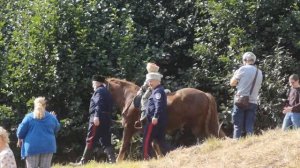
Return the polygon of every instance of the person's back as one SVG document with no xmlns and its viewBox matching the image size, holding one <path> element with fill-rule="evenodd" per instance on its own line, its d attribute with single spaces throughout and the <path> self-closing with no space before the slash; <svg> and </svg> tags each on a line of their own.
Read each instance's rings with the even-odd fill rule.
<svg viewBox="0 0 300 168">
<path fill-rule="evenodd" d="M 106 112 L 110 113 L 114 110 L 112 110 L 113 105 L 113 101 L 112 96 L 105 86 L 103 84 L 101 87 L 97 88 L 97 89 L 93 95 L 91 99 L 89 110 L 90 115 L 91 114 L 95 113 L 97 107 L 97 109 L 101 109 L 101 112 Z M 100 97 L 102 100 L 101 99 L 100 104 L 97 104 L 99 101 L 99 95 L 101 95 Z"/>
<path fill-rule="evenodd" d="M 243 61 L 243 65 L 236 71 L 230 81 L 230 86 L 236 86 L 236 92 L 234 96 L 234 104 L 232 112 L 232 120 L 234 128 L 233 134 L 233 138 L 237 139 L 241 137 L 243 132 L 247 135 L 253 134 L 254 130 L 254 124 L 256 116 L 255 116 L 258 105 L 258 95 L 261 85 L 263 78 L 262 72 L 255 66 L 256 56 L 251 52 L 245 52 L 242 57 Z M 247 96 L 249 96 L 249 101 L 248 103 Z M 251 90 L 252 86 L 253 88 L 252 93 Z"/>
<path fill-rule="evenodd" d="M 237 89 L 236 94 L 238 95 L 249 96 L 249 102 L 252 103 L 257 104 L 257 100 L 260 88 L 261 88 L 262 80 L 263 78 L 262 71 L 258 69 L 256 80 L 254 85 L 253 88 L 251 95 L 250 95 L 250 91 L 254 80 L 257 68 L 256 66 L 252 65 L 244 65 L 238 69 L 236 76 L 239 81 L 236 87 Z"/>
<path fill-rule="evenodd" d="M 23 139 L 24 147 L 23 145 L 24 150 L 22 150 L 22 157 L 27 157 L 25 156 L 43 153 L 55 153 L 56 151 L 56 144 L 55 135 L 59 129 L 59 124 L 57 120 L 53 115 L 48 112 L 45 112 L 45 117 L 41 119 L 35 119 L 33 113 L 30 113 L 26 115 L 23 121 L 20 125 L 17 133 L 19 138 Z"/>
<path fill-rule="evenodd" d="M 17 146 L 21 148 L 21 155 L 22 159 L 26 159 L 26 167 L 29 168 L 43 167 L 44 168 L 50 168 L 53 155 L 56 151 L 56 142 L 55 135 L 60 128 L 60 124 L 56 118 L 56 114 L 53 112 L 49 113 L 46 109 L 46 101 L 44 97 L 39 97 L 34 100 L 34 109 L 32 113 L 27 114 L 19 125 L 17 130 L 17 134 L 18 140 Z"/>
</svg>

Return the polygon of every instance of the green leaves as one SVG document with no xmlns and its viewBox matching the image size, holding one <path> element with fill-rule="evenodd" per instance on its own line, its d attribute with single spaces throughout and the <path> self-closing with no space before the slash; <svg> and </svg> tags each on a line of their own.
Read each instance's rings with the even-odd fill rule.
<svg viewBox="0 0 300 168">
<path fill-rule="evenodd" d="M 130 0 L 126 1 L 112 0 L 95 0 L 85 1 L 63 0 L 25 0 L 21 1 L 0 1 L 1 8 L 0 25 L 0 96 L 6 99 L 5 106 L 21 118 L 32 106 L 32 99 L 37 96 L 46 96 L 49 100 L 49 110 L 55 110 L 63 121 L 64 128 L 73 127 L 83 130 L 92 91 L 90 79 L 93 74 L 99 73 L 107 76 L 124 78 L 142 85 L 146 74 L 145 66 L 147 61 L 156 62 L 160 67 L 160 71 L 164 76 L 163 82 L 166 87 L 175 90 L 185 87 L 193 87 L 212 93 L 217 99 L 221 118 L 224 122 L 226 128 L 230 128 L 230 112 L 232 105 L 232 98 L 234 90 L 229 86 L 229 81 L 234 70 L 241 65 L 241 55 L 248 50 L 254 52 L 258 58 L 259 66 L 264 71 L 264 80 L 261 95 L 261 104 L 258 113 L 258 129 L 273 127 L 281 122 L 280 114 L 281 107 L 278 99 L 284 98 L 284 91 L 288 88 L 286 80 L 291 73 L 299 73 L 300 36 L 299 32 L 300 22 L 299 2 L 295 0 L 279 1 L 262 0 L 258 1 L 222 0 L 185 0 L 164 1 L 160 0 Z M 73 132 L 65 130 L 61 136 L 66 137 Z"/>
</svg>

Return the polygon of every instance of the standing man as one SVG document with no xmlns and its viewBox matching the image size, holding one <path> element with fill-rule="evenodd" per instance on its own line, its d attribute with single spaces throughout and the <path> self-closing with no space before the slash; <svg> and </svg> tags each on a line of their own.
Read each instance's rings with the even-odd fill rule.
<svg viewBox="0 0 300 168">
<path fill-rule="evenodd" d="M 234 127 L 233 138 L 238 139 L 241 137 L 242 133 L 246 133 L 247 136 L 253 134 L 255 118 L 255 114 L 257 109 L 257 102 L 259 90 L 260 90 L 263 77 L 262 75 L 262 71 L 257 68 L 254 64 L 256 60 L 256 56 L 251 52 L 245 52 L 242 57 L 243 61 L 243 65 L 236 71 L 230 81 L 230 86 L 236 86 L 235 101 L 237 97 L 242 96 L 249 96 L 249 101 L 250 105 L 245 108 L 241 108 L 235 105 L 234 105 L 233 109 L 232 118 Z M 251 89 L 252 92 L 250 96 Z M 256 75 L 256 80 L 255 78 Z M 253 89 L 252 87 L 253 84 Z"/>
<path fill-rule="evenodd" d="M 113 101 L 112 97 L 110 93 L 105 86 L 105 77 L 98 75 L 94 75 L 92 78 L 92 86 L 94 90 L 93 96 L 91 97 L 89 111 L 90 116 L 89 121 L 88 134 L 87 132 L 86 144 L 81 160 L 77 163 L 71 163 L 71 165 L 76 166 L 80 166 L 86 163 L 90 159 L 93 149 L 98 141 L 100 144 L 104 149 L 105 154 L 106 153 L 108 157 L 109 163 L 115 163 L 115 156 L 113 148 L 111 142 L 111 133 L 110 129 L 111 125 L 111 117 Z"/>
<path fill-rule="evenodd" d="M 152 90 L 152 93 L 148 100 L 147 114 L 146 118 L 147 122 L 144 128 L 143 141 L 143 147 L 144 159 L 149 159 L 150 155 L 151 143 L 152 145 L 155 141 L 159 146 L 161 152 L 164 156 L 166 153 L 165 134 L 165 130 L 167 122 L 167 114 L 166 110 L 167 106 L 167 97 L 164 91 L 164 87 L 161 85 L 161 81 L 162 75 L 156 72 L 154 73 L 148 73 L 146 76 L 146 81 Z"/>
<path fill-rule="evenodd" d="M 141 102 L 140 100 L 141 108 L 141 114 L 140 121 L 142 121 L 146 118 L 148 98 L 150 97 L 152 90 L 148 85 L 147 81 L 145 80 L 144 84 L 140 87 L 140 89 L 137 94 L 137 95 L 141 97 Z M 148 73 L 150 73 L 154 72 L 158 73 L 159 69 L 159 65 L 158 67 L 155 63 L 152 63 L 148 62 L 146 68 Z"/>
<path fill-rule="evenodd" d="M 300 127 L 300 91 L 299 76 L 296 74 L 294 74 L 289 77 L 289 83 L 291 87 L 289 93 L 287 104 L 284 108 L 283 111 L 283 112 L 285 115 L 282 126 L 282 130 L 287 130 L 291 128 L 295 128 L 295 129 Z"/>
</svg>

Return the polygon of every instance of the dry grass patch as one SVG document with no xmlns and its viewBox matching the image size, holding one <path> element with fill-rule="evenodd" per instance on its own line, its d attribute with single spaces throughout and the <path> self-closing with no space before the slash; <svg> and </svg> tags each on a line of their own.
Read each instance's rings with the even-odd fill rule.
<svg viewBox="0 0 300 168">
<path fill-rule="evenodd" d="M 251 136 L 244 139 L 236 140 L 229 139 L 223 140 L 213 139 L 209 139 L 202 144 L 187 148 L 179 148 L 171 152 L 161 159 L 155 160 L 131 162 L 127 161 L 111 165 L 93 162 L 83 167 L 84 168 L 159 168 L 296 168 L 300 167 L 300 129 L 291 131 L 284 132 L 278 129 L 274 130 L 269 130 L 258 136 Z M 67 166 L 56 165 L 54 168 L 64 167 L 65 168 L 72 168 Z"/>
<path fill-rule="evenodd" d="M 202 168 L 286 168 L 293 168 L 300 167 L 300 134 L 299 130 L 284 132 L 278 129 L 264 132 L 263 135 L 247 137 L 247 138 L 239 140 L 234 140 L 230 139 L 224 140 L 209 139 L 204 144 L 188 148 L 178 149 L 168 154 L 165 158 L 147 163 L 142 167 L 157 168 L 170 168 L 168 167 L 180 168 L 184 167 L 191 168 L 201 167 Z"/>
<path fill-rule="evenodd" d="M 101 163 L 93 161 L 92 161 L 87 164 L 83 166 L 79 166 L 78 168 L 140 168 L 142 163 L 144 162 L 136 162 L 124 161 L 120 163 L 115 164 Z M 73 168 L 72 166 L 64 165 L 56 165 L 51 168 Z"/>
</svg>

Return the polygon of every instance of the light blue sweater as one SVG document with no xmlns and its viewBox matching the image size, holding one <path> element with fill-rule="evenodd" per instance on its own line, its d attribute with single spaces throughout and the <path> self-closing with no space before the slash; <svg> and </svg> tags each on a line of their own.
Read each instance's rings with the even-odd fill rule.
<svg viewBox="0 0 300 168">
<path fill-rule="evenodd" d="M 19 126 L 18 127 L 17 132 L 17 136 L 19 139 L 23 139 L 23 142 L 21 150 L 21 156 L 23 159 L 27 156 L 35 155 L 38 154 L 55 153 L 56 151 L 56 140 L 55 135 L 58 131 L 60 127 L 60 125 L 58 121 L 55 116 L 46 111 L 45 113 L 45 117 L 42 119 L 35 119 L 33 118 L 33 114 L 32 112 L 26 115 Z"/>
</svg>

